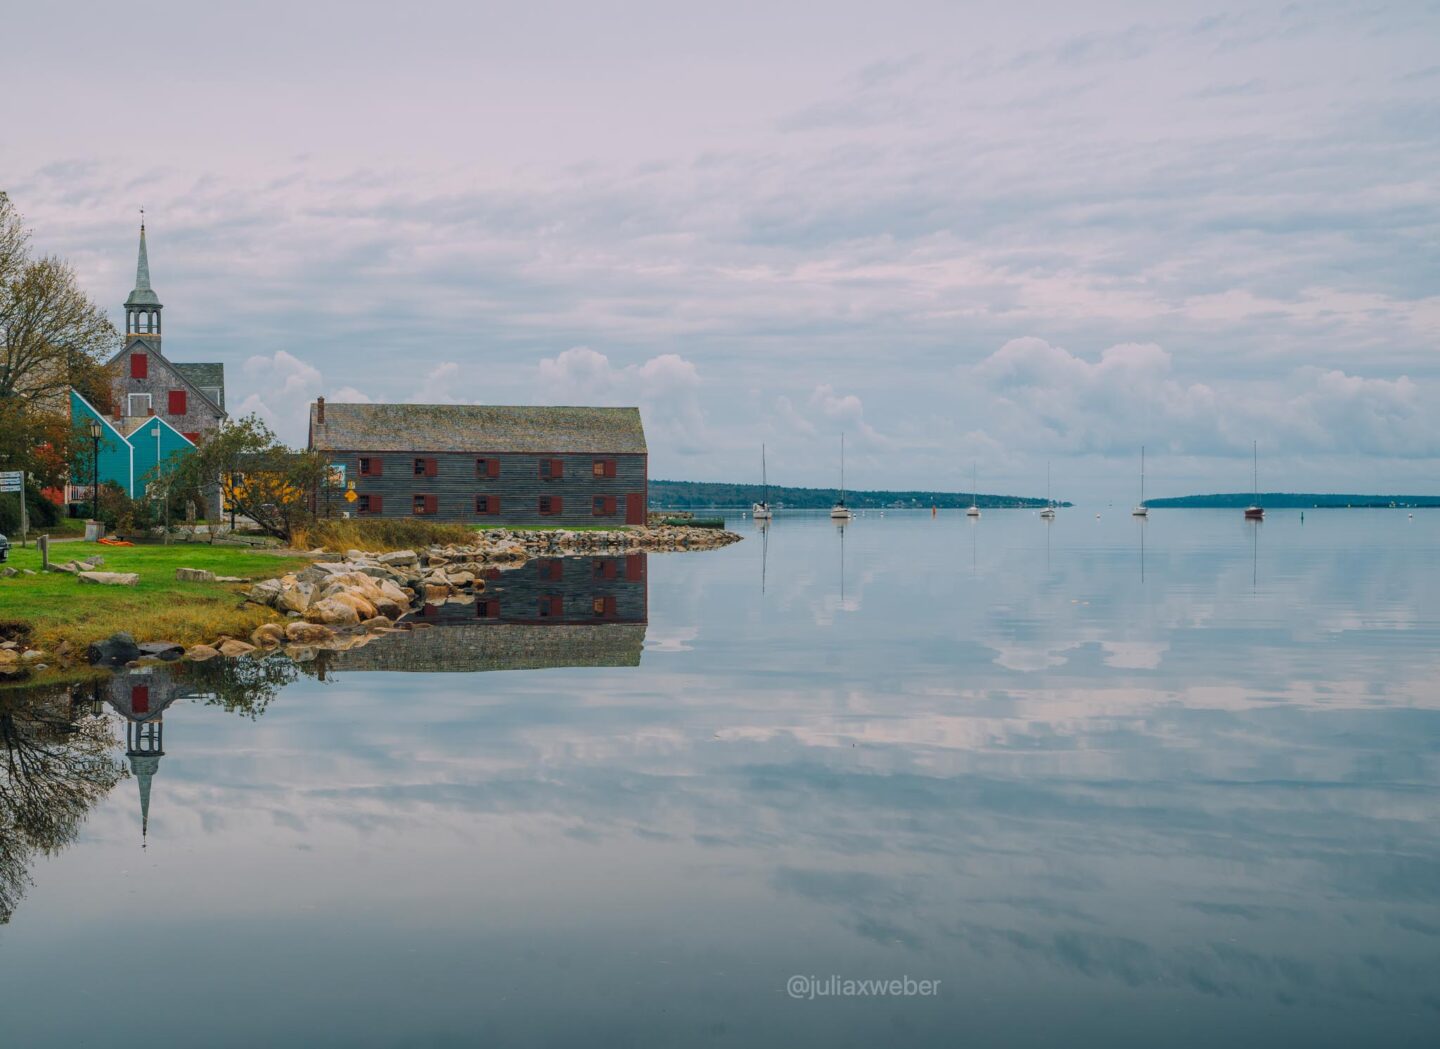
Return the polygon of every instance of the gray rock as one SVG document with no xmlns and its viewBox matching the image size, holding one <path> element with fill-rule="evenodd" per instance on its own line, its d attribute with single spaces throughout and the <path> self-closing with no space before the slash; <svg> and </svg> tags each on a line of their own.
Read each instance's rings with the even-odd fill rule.
<svg viewBox="0 0 1440 1049">
<path fill-rule="evenodd" d="M 138 646 L 142 655 L 149 658 L 155 658 L 168 661 L 179 659 L 184 653 L 184 647 L 171 641 L 155 641 L 142 643 Z"/>
<path fill-rule="evenodd" d="M 126 586 L 133 586 L 138 585 L 140 576 L 136 573 L 125 573 L 86 571 L 77 572 L 77 579 L 83 584 Z"/>
<path fill-rule="evenodd" d="M 89 644 L 86 653 L 87 662 L 92 665 L 117 666 L 123 665 L 139 658 L 142 653 L 140 648 L 130 634 L 123 632 L 118 632 L 107 639 Z"/>
<path fill-rule="evenodd" d="M 284 587 L 280 579 L 267 579 L 260 582 L 250 589 L 246 594 L 247 601 L 265 606 L 272 606 Z"/>
<path fill-rule="evenodd" d="M 11 578 L 19 575 L 21 573 L 16 569 L 6 565 L 4 568 L 0 568 L 0 577 Z"/>
<path fill-rule="evenodd" d="M 183 567 L 176 567 L 175 576 L 176 581 L 201 582 L 208 583 L 217 581 L 214 573 L 208 570 Z"/>
</svg>

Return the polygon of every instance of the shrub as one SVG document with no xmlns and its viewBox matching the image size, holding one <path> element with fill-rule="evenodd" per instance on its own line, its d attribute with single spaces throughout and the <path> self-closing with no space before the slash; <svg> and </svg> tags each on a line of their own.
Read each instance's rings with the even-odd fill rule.
<svg viewBox="0 0 1440 1049">
<path fill-rule="evenodd" d="M 470 526 L 400 518 L 390 519 L 318 518 L 296 529 L 292 536 L 292 545 L 298 549 L 321 547 L 336 550 L 354 549 L 372 551 L 380 551 L 422 547 L 437 544 L 473 544 L 478 536 Z"/>
</svg>

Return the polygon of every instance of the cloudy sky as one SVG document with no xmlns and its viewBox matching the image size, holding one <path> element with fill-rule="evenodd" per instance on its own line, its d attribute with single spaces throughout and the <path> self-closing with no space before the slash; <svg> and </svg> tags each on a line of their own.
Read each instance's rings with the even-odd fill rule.
<svg viewBox="0 0 1440 1049">
<path fill-rule="evenodd" d="M 1259 441 L 1265 488 L 1440 492 L 1440 7 L 1433 3 L 724 3 L 248 3 L 136 3 L 33 4 L 7 11 L 0 100 L 0 178 L 46 250 L 65 254 L 116 319 L 133 279 L 137 209 L 147 208 L 153 279 L 166 307 L 166 351 L 177 360 L 224 360 L 231 406 L 259 412 L 295 440 L 309 399 L 641 404 L 651 440 L 653 477 L 757 480 L 762 440 L 777 483 L 834 484 L 840 432 L 846 432 L 851 486 L 964 489 L 976 461 L 982 490 L 1039 492 L 1053 460 L 1057 496 L 1131 498 L 1140 444 L 1148 446 L 1151 495 L 1248 488 L 1250 441 Z"/>
</svg>

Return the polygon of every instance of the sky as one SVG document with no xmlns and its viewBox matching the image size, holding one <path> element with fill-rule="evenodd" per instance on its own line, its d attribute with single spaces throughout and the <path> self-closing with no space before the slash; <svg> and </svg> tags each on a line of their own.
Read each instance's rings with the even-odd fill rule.
<svg viewBox="0 0 1440 1049">
<path fill-rule="evenodd" d="M 118 324 L 133 277 L 139 208 L 146 210 L 152 281 L 165 306 L 165 352 L 175 360 L 223 360 L 231 411 L 256 412 L 298 443 L 310 399 L 438 402 L 639 404 L 645 416 L 653 478 L 758 482 L 763 442 L 773 483 L 835 485 L 843 432 L 849 487 L 968 490 L 973 467 L 983 491 L 1042 494 L 1049 463 L 1057 499 L 1132 499 L 1145 444 L 1148 496 L 1249 489 L 1252 441 L 1264 490 L 1440 493 L 1440 5 L 1433 3 L 675 3 L 147 3 L 31 3 L 6 12 L 7 57 L 0 69 L 0 182 L 33 228 L 35 248 L 64 256 Z"/>
</svg>

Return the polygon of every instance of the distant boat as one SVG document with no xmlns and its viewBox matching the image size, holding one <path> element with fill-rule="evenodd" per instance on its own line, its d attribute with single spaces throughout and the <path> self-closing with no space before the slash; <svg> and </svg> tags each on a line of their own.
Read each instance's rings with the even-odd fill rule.
<svg viewBox="0 0 1440 1049">
<path fill-rule="evenodd" d="M 845 491 L 844 480 L 844 433 L 841 437 L 841 465 L 839 498 L 830 511 L 830 518 L 841 521 L 848 521 L 853 517 L 853 513 L 846 505 L 844 495 Z"/>
<path fill-rule="evenodd" d="M 1258 442 L 1252 442 L 1252 486 L 1254 498 L 1254 502 L 1244 510 L 1244 517 L 1249 520 L 1263 520 L 1265 511 L 1260 504 L 1258 489 Z"/>
<path fill-rule="evenodd" d="M 1056 513 L 1053 502 L 1051 499 L 1051 465 L 1047 460 L 1047 487 L 1046 506 L 1040 513 L 1040 517 L 1046 519 L 1052 519 L 1056 517 Z"/>
<path fill-rule="evenodd" d="M 1148 518 L 1148 508 L 1145 504 L 1144 487 L 1144 472 L 1145 450 L 1142 444 L 1141 455 L 1140 480 L 1140 502 L 1132 511 L 1132 516 L 1144 518 Z"/>
<path fill-rule="evenodd" d="M 979 518 L 981 513 L 978 507 L 978 492 L 976 488 L 978 476 L 978 469 L 972 463 L 972 504 L 966 511 L 967 518 Z"/>
<path fill-rule="evenodd" d="M 762 500 L 753 504 L 752 509 L 752 515 L 755 520 L 768 520 L 772 518 L 773 514 L 768 501 L 768 475 L 766 467 L 765 447 L 762 442 L 762 474 L 763 496 Z"/>
</svg>

